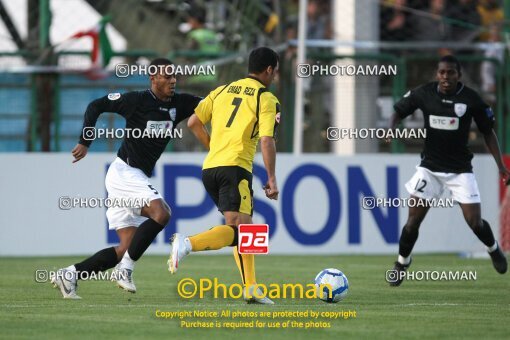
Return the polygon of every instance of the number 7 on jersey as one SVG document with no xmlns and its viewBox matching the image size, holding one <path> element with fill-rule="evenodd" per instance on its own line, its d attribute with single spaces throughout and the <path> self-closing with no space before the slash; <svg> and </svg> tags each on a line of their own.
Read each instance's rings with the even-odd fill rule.
<svg viewBox="0 0 510 340">
<path fill-rule="evenodd" d="M 226 127 L 230 127 L 239 109 L 240 105 L 242 101 L 242 98 L 238 97 L 235 97 L 232 102 L 232 106 L 233 104 L 235 107 L 227 123 Z"/>
</svg>

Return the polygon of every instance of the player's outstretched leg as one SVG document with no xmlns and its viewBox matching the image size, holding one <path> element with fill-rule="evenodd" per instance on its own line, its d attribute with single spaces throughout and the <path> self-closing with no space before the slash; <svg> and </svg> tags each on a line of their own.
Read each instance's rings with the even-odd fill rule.
<svg viewBox="0 0 510 340">
<path fill-rule="evenodd" d="M 498 273 L 503 274 L 507 272 L 507 260 L 495 239 L 489 223 L 481 218 L 481 205 L 477 202 L 472 204 L 460 204 L 465 220 L 478 238 L 487 248 L 487 250 L 491 258 L 493 266 Z"/>
<path fill-rule="evenodd" d="M 76 295 L 77 285 L 78 279 L 88 277 L 93 273 L 96 273 L 100 271 L 104 271 L 114 267 L 118 261 L 117 253 L 114 247 L 112 247 L 103 249 L 81 262 L 58 270 L 56 274 L 51 278 L 51 282 L 54 286 L 59 288 L 64 298 L 75 299 L 79 299 L 80 297 Z"/>
<path fill-rule="evenodd" d="M 220 225 L 211 228 L 204 232 L 188 237 L 178 233 L 174 234 L 171 239 L 171 248 L 172 248 L 168 262 L 169 271 L 173 274 L 178 271 L 179 264 L 185 256 L 192 252 L 210 250 L 217 250 L 237 243 L 237 235 L 235 226 L 225 225 Z"/>
<path fill-rule="evenodd" d="M 120 242 L 119 246 L 103 249 L 92 256 L 79 263 L 58 270 L 51 280 L 54 286 L 59 288 L 65 298 L 75 299 L 80 298 L 76 293 L 78 279 L 88 277 L 93 273 L 107 270 L 115 266 L 121 259 L 130 243 L 136 228 L 134 227 L 128 227 L 116 230 L 119 236 Z M 112 280 L 116 281 L 119 286 L 125 289 L 122 282 L 128 280 L 128 274 L 121 272 L 117 272 L 117 268 L 113 271 Z"/>
<path fill-rule="evenodd" d="M 170 209 L 166 203 L 161 199 L 155 199 L 150 202 L 150 206 L 143 207 L 141 211 L 141 215 L 148 218 L 146 221 L 139 225 L 134 234 L 127 250 L 124 254 L 116 270 L 124 274 L 120 277 L 124 280 L 122 282 L 116 281 L 120 286 L 126 290 L 133 293 L 136 292 L 136 287 L 133 280 L 133 274 L 135 263 L 144 253 L 157 236 L 164 228 L 169 221 L 171 214 Z"/>
<path fill-rule="evenodd" d="M 429 208 L 424 204 L 416 204 L 419 206 L 411 207 L 409 209 L 409 214 L 408 219 L 403 229 L 399 242 L 399 256 L 393 267 L 391 275 L 388 275 L 387 279 L 391 287 L 392 286 L 400 286 L 403 281 L 406 272 L 412 262 L 411 253 L 419 234 L 419 227 L 426 215 Z M 416 196 L 410 196 L 416 200 L 420 200 Z"/>
</svg>

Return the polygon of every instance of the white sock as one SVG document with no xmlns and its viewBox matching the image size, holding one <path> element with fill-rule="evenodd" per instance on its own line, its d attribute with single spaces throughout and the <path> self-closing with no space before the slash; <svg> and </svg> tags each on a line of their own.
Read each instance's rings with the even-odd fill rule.
<svg viewBox="0 0 510 340">
<path fill-rule="evenodd" d="M 487 247 L 487 251 L 490 253 L 494 251 L 498 248 L 498 244 L 496 241 L 493 246 L 489 247 Z"/>
<path fill-rule="evenodd" d="M 75 266 L 73 265 L 66 267 L 65 269 L 69 271 L 75 272 L 76 270 Z"/>
<path fill-rule="evenodd" d="M 187 236 L 184 240 L 184 242 L 186 250 L 186 254 L 188 254 L 192 252 L 192 246 L 189 238 Z"/>
<path fill-rule="evenodd" d="M 129 255 L 128 251 L 126 251 L 120 263 L 121 263 L 121 267 L 126 268 L 132 270 L 134 269 L 135 261 L 133 261 Z"/>
<path fill-rule="evenodd" d="M 400 255 L 399 255 L 397 260 L 400 264 L 404 265 L 408 265 L 410 263 L 411 257 L 412 256 L 404 257 Z"/>
</svg>

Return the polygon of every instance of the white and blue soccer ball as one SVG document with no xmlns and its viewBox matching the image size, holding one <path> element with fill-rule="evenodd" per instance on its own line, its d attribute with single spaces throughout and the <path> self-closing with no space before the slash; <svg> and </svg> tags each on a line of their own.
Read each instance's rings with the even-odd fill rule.
<svg viewBox="0 0 510 340">
<path fill-rule="evenodd" d="M 349 286 L 348 280 L 344 273 L 337 269 L 331 268 L 322 270 L 320 273 L 318 273 L 315 279 L 315 284 L 317 288 L 317 297 L 322 300 L 329 303 L 336 303 L 344 299 L 348 292 Z M 332 290 L 330 295 L 330 290 L 327 284 L 331 285 Z"/>
</svg>

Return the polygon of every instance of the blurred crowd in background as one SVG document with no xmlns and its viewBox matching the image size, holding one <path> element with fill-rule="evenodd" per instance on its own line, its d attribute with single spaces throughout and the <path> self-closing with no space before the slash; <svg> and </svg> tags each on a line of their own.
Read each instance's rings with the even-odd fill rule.
<svg viewBox="0 0 510 340">
<path fill-rule="evenodd" d="M 0 98 L 4 104 L 0 109 L 0 151 L 61 151 L 69 149 L 75 142 L 86 105 L 93 99 L 112 91 L 121 92 L 142 89 L 147 86 L 147 77 L 116 78 L 113 72 L 116 63 L 147 63 L 156 56 L 166 56 L 179 64 L 214 63 L 217 73 L 178 78 L 178 90 L 204 96 L 215 87 L 246 75 L 246 55 L 256 46 L 270 46 L 279 52 L 281 57 L 279 80 L 270 88 L 278 97 L 286 114 L 281 124 L 279 151 L 292 151 L 293 121 L 297 49 L 290 41 L 297 39 L 300 0 L 65 0 L 49 0 L 50 35 L 46 45 L 41 40 L 44 14 L 36 0 L 25 0 L 26 8 L 18 8 L 10 2 L 0 2 L 5 5 L 4 22 L 10 13 L 13 25 L 21 37 L 14 46 L 16 30 L 0 35 L 0 65 L 5 66 L 8 60 L 15 60 L 20 65 L 38 65 L 41 60 L 69 69 L 90 65 L 91 49 L 76 50 L 77 39 L 63 44 L 64 39 L 88 27 L 76 27 L 86 19 L 84 10 L 88 10 L 88 22 L 107 21 L 111 43 L 111 61 L 104 65 L 111 73 L 102 72 L 100 79 L 87 79 L 86 75 L 70 72 L 40 73 L 29 71 L 0 73 Z M 463 67 L 462 81 L 481 92 L 485 100 L 494 107 L 499 124 L 504 124 L 510 104 L 510 87 L 506 83 L 510 70 L 505 59 L 505 13 L 503 0 L 356 0 L 353 6 L 343 6 L 343 0 L 308 0 L 306 10 L 307 21 L 306 39 L 349 42 L 354 46 L 349 55 L 341 57 L 334 47 L 307 47 L 307 64 L 330 64 L 342 62 L 353 64 L 399 64 L 398 76 L 356 77 L 356 96 L 365 96 L 376 103 L 374 111 L 362 109 L 356 114 L 377 117 L 374 121 L 377 127 L 387 126 L 393 103 L 409 89 L 434 79 L 435 62 L 439 56 L 452 53 L 458 55 Z M 313 76 L 304 81 L 304 152 L 331 152 L 331 144 L 326 137 L 326 130 L 334 122 L 333 88 L 351 80 L 335 77 Z M 356 30 L 373 32 L 355 41 L 344 32 L 345 21 L 334 17 L 339 7 L 344 18 L 371 18 L 356 21 Z M 193 139 L 170 145 L 172 152 L 199 149 Z M 120 141 L 106 141 L 95 143 L 95 151 L 114 151 Z M 106 126 L 123 126 L 122 118 L 115 115 L 106 115 L 100 123 Z M 364 40 L 380 43 L 381 47 L 366 49 L 354 47 L 356 43 Z M 484 151 L 483 142 L 474 128 L 472 138 L 475 151 Z M 396 151 L 417 150 L 422 146 L 414 141 L 404 141 L 406 147 Z M 420 118 L 417 114 L 408 124 L 421 125 Z M 388 151 L 388 146 L 382 142 L 376 151 Z M 510 128 L 505 139 L 510 151 Z"/>
</svg>

